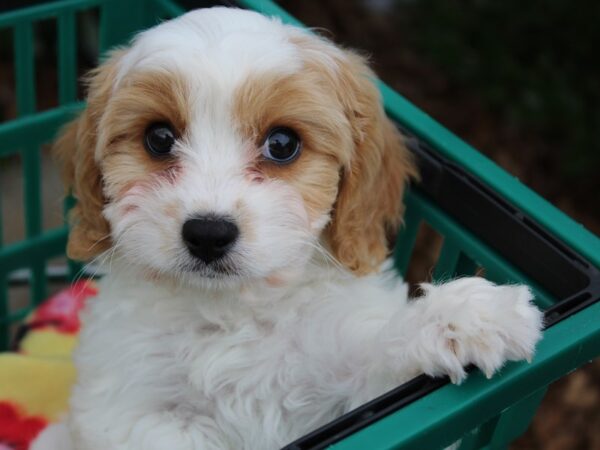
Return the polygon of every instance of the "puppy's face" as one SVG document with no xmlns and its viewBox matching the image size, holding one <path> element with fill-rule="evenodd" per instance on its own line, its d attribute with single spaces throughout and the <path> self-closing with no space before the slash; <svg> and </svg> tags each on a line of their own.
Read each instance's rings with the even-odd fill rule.
<svg viewBox="0 0 600 450">
<path fill-rule="evenodd" d="M 109 249 L 153 277 L 169 276 L 191 283 L 262 279 L 275 284 L 300 271 L 318 248 L 325 247 L 341 263 L 360 275 L 374 270 L 387 255 L 386 235 L 394 231 L 400 220 L 403 184 L 415 172 L 394 126 L 385 118 L 371 73 L 359 56 L 339 49 L 326 40 L 247 11 L 217 8 L 193 12 L 139 35 L 130 48 L 116 52 L 91 75 L 87 109 L 79 119 L 68 127 L 57 143 L 67 180 L 78 200 L 68 251 L 73 258 L 88 259 Z"/>
</svg>

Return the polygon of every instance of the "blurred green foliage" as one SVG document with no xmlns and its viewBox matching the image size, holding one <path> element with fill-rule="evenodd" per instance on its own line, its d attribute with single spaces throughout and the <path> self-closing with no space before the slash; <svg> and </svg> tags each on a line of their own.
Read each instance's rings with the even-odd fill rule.
<svg viewBox="0 0 600 450">
<path fill-rule="evenodd" d="M 600 1 L 548 0 L 402 0 L 402 9 L 407 12 L 404 21 L 418 48 L 438 66 L 451 81 L 466 85 L 481 97 L 488 107 L 500 114 L 514 126 L 531 128 L 560 149 L 561 166 L 565 168 L 563 175 L 573 177 L 594 176 L 600 167 L 600 146 L 598 139 L 600 128 L 600 65 L 598 61 L 600 41 Z"/>
</svg>

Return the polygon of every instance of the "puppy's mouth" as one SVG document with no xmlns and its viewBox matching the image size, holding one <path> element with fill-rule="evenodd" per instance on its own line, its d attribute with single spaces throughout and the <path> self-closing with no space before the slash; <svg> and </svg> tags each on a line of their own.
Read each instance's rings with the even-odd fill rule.
<svg viewBox="0 0 600 450">
<path fill-rule="evenodd" d="M 208 263 L 198 260 L 186 264 L 181 267 L 181 271 L 187 273 L 192 273 L 196 274 L 200 277 L 210 279 L 221 279 L 236 278 L 241 275 L 239 268 L 234 264 L 226 259 L 222 260 L 219 260 Z"/>
</svg>

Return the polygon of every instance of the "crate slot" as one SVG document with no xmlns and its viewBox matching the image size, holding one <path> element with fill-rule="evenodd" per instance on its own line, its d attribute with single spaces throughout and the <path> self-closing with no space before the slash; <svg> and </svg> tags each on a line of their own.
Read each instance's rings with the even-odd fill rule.
<svg viewBox="0 0 600 450">
<path fill-rule="evenodd" d="M 76 25 L 76 56 L 77 60 L 76 71 L 76 98 L 79 100 L 84 100 L 87 89 L 85 78 L 89 71 L 96 67 L 100 58 L 99 37 L 99 32 L 100 9 L 95 7 L 78 11 L 75 17 Z"/>
<path fill-rule="evenodd" d="M 42 215 L 42 229 L 46 231 L 64 226 L 63 204 L 64 190 L 64 186 L 61 180 L 59 168 L 56 163 L 49 144 L 42 146 L 40 151 L 42 188 L 41 191 L 41 201 L 43 206 Z"/>
<path fill-rule="evenodd" d="M 25 214 L 22 208 L 24 201 L 23 162 L 21 155 L 17 153 L 7 157 L 0 159 L 0 213 L 2 216 L 2 241 L 5 246 L 25 239 Z"/>
<path fill-rule="evenodd" d="M 455 271 L 460 257 L 461 251 L 459 247 L 450 239 L 445 239 L 444 244 L 442 247 L 441 252 L 433 273 L 433 279 L 436 281 L 440 281 L 449 280 L 455 277 Z"/>
<path fill-rule="evenodd" d="M 0 73 L 0 124 L 15 118 L 17 109 L 16 102 L 16 86 L 14 64 L 14 34 L 12 29 L 8 28 L 0 29 L 0 40 L 3 44 L 0 53 L 1 68 Z"/>
<path fill-rule="evenodd" d="M 57 21 L 53 17 L 52 17 L 33 23 L 34 41 L 34 65 L 36 109 L 38 111 L 46 111 L 58 107 L 58 82 L 56 70 L 57 60 L 57 49 L 55 44 L 57 40 Z"/>
<path fill-rule="evenodd" d="M 31 22 L 18 22 L 14 28 L 14 44 L 15 66 L 15 73 L 17 102 L 17 112 L 20 117 L 35 112 L 36 106 L 36 90 L 35 90 L 33 29 Z"/>
<path fill-rule="evenodd" d="M 25 225 L 27 238 L 37 235 L 41 232 L 41 218 L 42 208 L 40 195 L 41 183 L 41 156 L 38 145 L 27 145 L 21 153 L 23 160 L 23 183 L 24 197 Z"/>
<path fill-rule="evenodd" d="M 405 279 L 409 286 L 409 292 L 411 296 L 419 295 L 419 284 L 425 282 L 431 282 L 433 277 L 432 274 L 439 258 L 444 242 L 446 242 L 446 237 L 436 229 L 426 220 L 422 220 L 419 225 L 415 241 L 414 248 L 410 257 L 410 261 Z"/>
<path fill-rule="evenodd" d="M 409 192 L 406 199 L 406 209 L 402 224 L 399 234 L 396 238 L 395 247 L 395 267 L 402 275 L 406 275 L 418 232 L 422 217 L 419 214 L 417 208 L 411 206 L 411 197 Z"/>
<path fill-rule="evenodd" d="M 60 105 L 72 102 L 76 100 L 77 76 L 77 61 L 76 46 L 78 41 L 76 38 L 76 32 L 75 13 L 71 10 L 63 10 L 58 17 L 58 63 L 57 67 L 58 71 L 58 87 L 59 91 L 58 96 Z"/>
</svg>

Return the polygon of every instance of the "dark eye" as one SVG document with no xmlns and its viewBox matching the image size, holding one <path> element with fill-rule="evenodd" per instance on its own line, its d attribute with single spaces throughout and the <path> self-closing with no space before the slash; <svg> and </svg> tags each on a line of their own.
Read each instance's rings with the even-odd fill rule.
<svg viewBox="0 0 600 450">
<path fill-rule="evenodd" d="M 154 156 L 163 157 L 169 155 L 175 142 L 175 134 L 172 129 L 171 126 L 165 123 L 154 123 L 147 128 L 145 133 L 144 142 L 145 147 L 150 154 Z"/>
<path fill-rule="evenodd" d="M 299 136 L 290 128 L 278 127 L 280 128 L 275 128 L 270 131 L 263 145 L 262 152 L 264 157 L 279 164 L 285 164 L 290 163 L 296 159 L 299 156 L 301 147 L 301 141 Z"/>
</svg>

